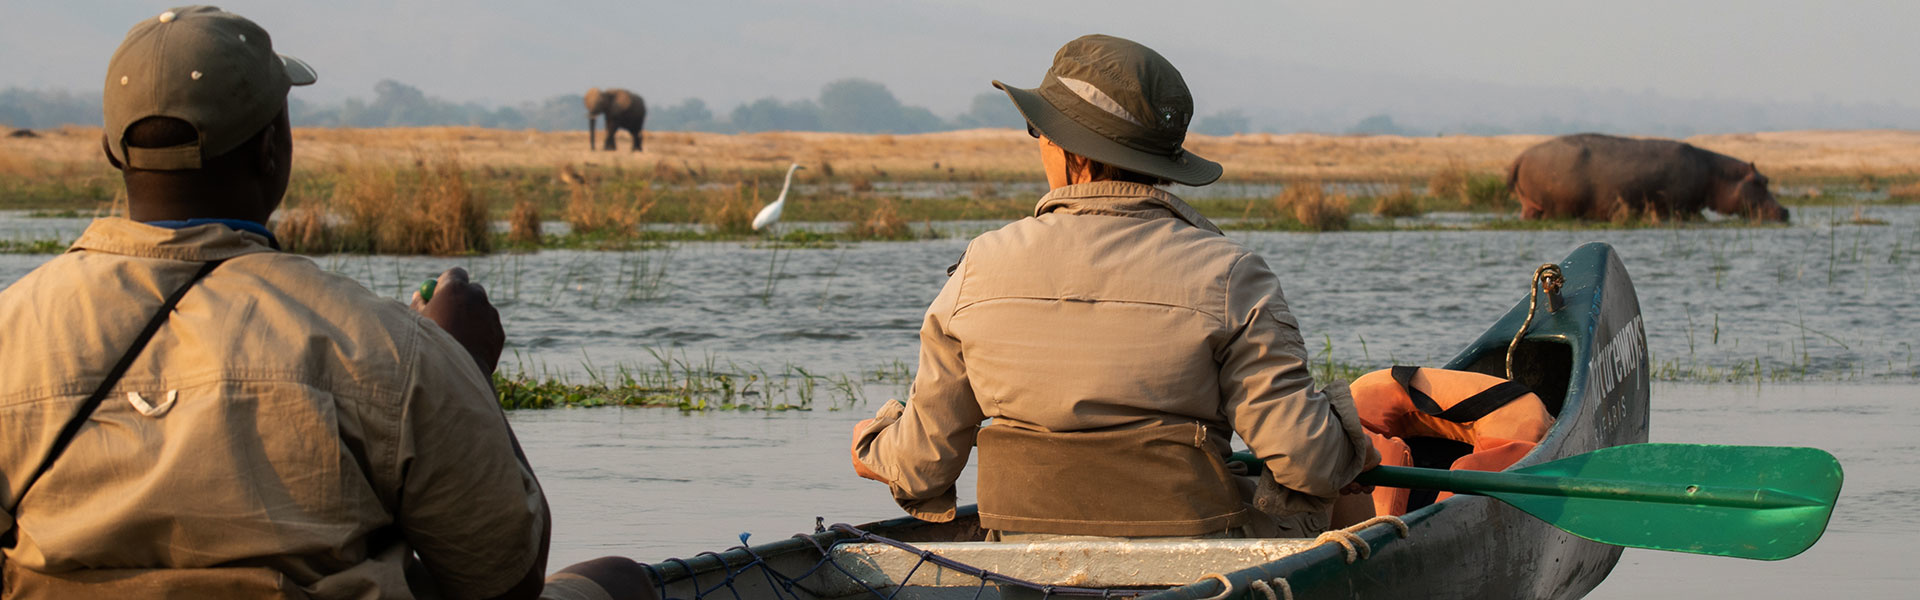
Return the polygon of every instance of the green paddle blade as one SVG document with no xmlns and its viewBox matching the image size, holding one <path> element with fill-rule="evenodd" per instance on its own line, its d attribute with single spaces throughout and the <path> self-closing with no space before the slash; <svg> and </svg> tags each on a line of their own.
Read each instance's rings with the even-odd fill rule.
<svg viewBox="0 0 1920 600">
<path fill-rule="evenodd" d="M 1635 444 L 1609 448 L 1508 472 L 1485 472 L 1383 467 L 1364 473 L 1358 481 L 1371 485 L 1431 489 L 1491 496 L 1577 536 L 1612 545 L 1768 560 L 1784 559 L 1799 554 L 1820 538 L 1831 516 L 1844 477 L 1839 463 L 1827 452 L 1813 448 L 1662 444 Z"/>
</svg>

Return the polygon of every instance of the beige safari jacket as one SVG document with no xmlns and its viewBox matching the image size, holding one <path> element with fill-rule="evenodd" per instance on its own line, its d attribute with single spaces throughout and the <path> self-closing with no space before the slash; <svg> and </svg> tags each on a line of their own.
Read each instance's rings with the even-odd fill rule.
<svg viewBox="0 0 1920 600">
<path fill-rule="evenodd" d="M 521 579 L 537 556 L 543 524 L 541 489 L 516 452 L 489 382 L 456 340 L 400 303 L 376 296 L 350 279 L 324 272 L 308 259 L 271 250 L 262 237 L 211 224 L 172 230 L 121 219 L 100 219 L 72 247 L 0 293 L 0 490 L 0 529 L 18 527 L 18 545 L 1 555 L 6 597 L 195 595 L 187 586 L 223 597 L 401 598 L 419 595 L 471 598 L 497 595 Z M 185 294 L 174 313 L 68 448 L 22 500 L 17 494 L 60 430 L 168 295 L 206 260 L 230 259 Z"/>
<path fill-rule="evenodd" d="M 1123 182 L 1099 182 L 1060 187 L 1041 199 L 1033 216 L 975 238 L 924 317 L 918 372 L 907 404 L 889 403 L 855 440 L 856 459 L 888 481 L 897 503 L 917 518 L 942 522 L 955 516 L 955 483 L 988 418 L 997 426 L 1042 433 L 1109 432 L 1198 424 L 1207 451 L 1225 455 L 1226 432 L 1236 432 L 1273 473 L 1283 511 L 1324 511 L 1373 452 L 1343 382 L 1315 392 L 1301 335 L 1275 276 L 1260 257 L 1232 240 L 1182 200 L 1153 186 Z M 1083 498 L 1127 498 L 1124 489 L 1053 489 L 1050 481 L 1022 493 Z M 980 512 L 987 528 L 993 501 L 986 489 L 990 466 L 982 448 Z M 1023 529 L 1040 533 L 1088 533 L 1055 524 Z M 1109 522 L 1106 535 L 1136 535 L 1143 530 Z M 1086 465 L 1123 476 L 1134 464 Z"/>
</svg>

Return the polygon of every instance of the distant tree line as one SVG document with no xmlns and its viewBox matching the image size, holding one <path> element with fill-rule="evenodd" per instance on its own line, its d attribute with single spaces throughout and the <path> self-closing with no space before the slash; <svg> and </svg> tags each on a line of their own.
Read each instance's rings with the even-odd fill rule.
<svg viewBox="0 0 1920 600">
<path fill-rule="evenodd" d="M 9 88 L 0 91 L 0 125 L 18 128 L 37 128 L 52 127 L 66 124 L 99 125 L 102 121 L 102 108 L 99 93 L 77 94 L 65 90 L 37 91 Z"/>
<path fill-rule="evenodd" d="M 1656 96 L 1546 88 L 1531 96 L 1472 113 L 1438 107 L 1279 106 L 1236 108 L 1201 114 L 1190 126 L 1198 134 L 1319 132 L 1332 134 L 1421 136 L 1453 134 L 1492 135 L 1515 133 L 1556 134 L 1590 131 L 1680 137 L 1703 133 L 1808 128 L 1908 128 L 1920 126 L 1920 109 L 1874 104 L 1766 103 L 1726 100 L 1661 98 Z M 635 89 L 649 100 L 648 130 L 733 133 L 787 130 L 906 134 L 972 128 L 1022 128 L 1024 121 L 1003 93 L 976 94 L 965 111 L 945 118 L 924 107 L 903 104 L 884 84 L 850 77 L 825 84 L 814 98 L 791 100 L 766 96 L 722 111 L 697 98 L 677 98 L 659 90 Z M 457 102 L 433 96 L 411 85 L 385 79 L 374 86 L 372 99 L 353 98 L 331 103 L 309 102 L 296 93 L 289 99 L 292 122 L 300 126 L 369 128 L 403 126 L 473 126 L 504 129 L 582 130 L 586 123 L 581 94 L 573 93 L 510 105 Z M 102 117 L 98 93 L 0 89 L 0 128 L 44 128 L 70 124 L 99 126 Z"/>
<path fill-rule="evenodd" d="M 768 97 L 742 104 L 723 114 L 715 114 L 702 99 L 688 98 L 672 105 L 650 104 L 646 129 L 661 131 L 754 132 L 783 130 L 905 134 L 985 127 L 1022 128 L 1024 120 L 1001 92 L 983 93 L 972 99 L 969 111 L 944 119 L 927 108 L 902 104 L 883 84 L 853 77 L 825 84 L 817 98 L 789 101 Z M 352 98 L 333 104 L 308 103 L 295 94 L 289 100 L 290 119 L 297 126 L 368 128 L 418 126 L 472 126 L 507 129 L 584 130 L 586 123 L 582 94 L 563 94 L 543 100 L 504 106 L 489 106 L 472 102 L 460 103 L 432 96 L 413 86 L 388 79 L 375 84 L 373 99 Z M 102 117 L 99 95 L 11 88 L 0 92 L 0 127 L 43 128 L 71 124 L 99 126 Z M 648 90 L 636 90 L 645 98 Z"/>
</svg>

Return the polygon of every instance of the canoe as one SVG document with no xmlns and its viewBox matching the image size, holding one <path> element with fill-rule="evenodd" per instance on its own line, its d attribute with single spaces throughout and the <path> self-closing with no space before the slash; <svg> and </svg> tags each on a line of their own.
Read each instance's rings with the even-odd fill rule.
<svg viewBox="0 0 1920 600">
<path fill-rule="evenodd" d="M 1028 543 L 987 543 L 970 506 L 954 522 L 934 524 L 905 517 L 853 527 L 824 528 L 782 541 L 652 564 L 663 597 L 692 600 L 713 596 L 744 600 L 859 598 L 1040 598 L 1047 595 L 1133 596 L 1157 600 L 1335 598 L 1578 598 L 1597 586 L 1616 564 L 1622 548 L 1581 539 L 1487 496 L 1458 495 L 1434 504 L 1431 493 L 1417 490 L 1402 529 L 1389 521 L 1350 529 L 1358 539 L 1345 544 L 1298 540 L 1079 541 Z M 1647 441 L 1649 376 L 1643 324 L 1635 291 L 1614 249 L 1595 242 L 1575 250 L 1560 264 L 1564 305 L 1553 311 L 1546 294 L 1522 294 L 1517 304 L 1443 367 L 1505 376 L 1510 344 L 1532 311 L 1532 320 L 1512 355 L 1515 378 L 1535 390 L 1558 420 L 1536 449 L 1510 468 L 1517 469 L 1618 445 Z M 1466 448 L 1453 442 L 1412 440 L 1416 466 L 1445 467 Z M 858 533 L 866 533 L 912 545 L 908 551 Z M 1528 273 L 1515 273 L 1514 289 L 1525 289 Z"/>
</svg>

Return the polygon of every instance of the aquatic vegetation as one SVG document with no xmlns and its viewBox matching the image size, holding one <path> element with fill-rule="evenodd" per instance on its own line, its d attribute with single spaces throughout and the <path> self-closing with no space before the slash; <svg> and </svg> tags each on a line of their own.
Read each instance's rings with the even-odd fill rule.
<svg viewBox="0 0 1920 600">
<path fill-rule="evenodd" d="M 1345 194 L 1327 191 L 1326 187 L 1318 181 L 1308 180 L 1289 185 L 1275 199 L 1276 206 L 1284 213 L 1289 213 L 1301 224 L 1314 231 L 1341 231 L 1349 228 L 1351 213 L 1350 201 Z"/>
<path fill-rule="evenodd" d="M 1471 174 L 1467 179 L 1461 197 L 1463 206 L 1479 210 L 1510 211 L 1517 208 L 1517 202 L 1507 187 L 1504 177 L 1496 174 Z"/>
<path fill-rule="evenodd" d="M 864 221 L 850 225 L 847 231 L 847 237 L 854 239 L 885 240 L 911 240 L 916 237 L 915 233 L 899 216 L 892 201 L 882 201 Z"/>
<path fill-rule="evenodd" d="M 71 245 L 71 242 L 52 239 L 20 240 L 12 240 L 0 239 L 0 254 L 58 254 L 66 252 Z"/>
<path fill-rule="evenodd" d="M 1911 201 L 1920 200 L 1920 181 L 1917 181 L 1891 187 L 1887 189 L 1887 194 L 1889 198 L 1894 199 Z"/>
<path fill-rule="evenodd" d="M 745 236 L 755 234 L 751 220 L 761 205 L 758 184 L 748 185 L 734 184 L 729 193 L 720 194 L 719 202 L 708 202 L 699 221 L 708 231 L 719 234 Z"/>
<path fill-rule="evenodd" d="M 1449 157 L 1445 165 L 1433 173 L 1427 180 L 1427 193 L 1433 197 L 1443 198 L 1465 199 L 1468 181 L 1470 173 L 1466 163 L 1457 157 Z M 1463 201 L 1462 204 L 1470 204 Z"/>
<path fill-rule="evenodd" d="M 1367 373 L 1377 370 L 1391 367 L 1393 365 L 1362 365 L 1337 359 L 1331 335 L 1323 334 L 1324 344 L 1318 355 L 1318 360 L 1309 362 L 1309 369 L 1317 385 L 1323 385 L 1331 381 L 1339 381 L 1350 382 Z"/>
<path fill-rule="evenodd" d="M 516 247 L 539 247 L 542 241 L 542 220 L 539 206 L 530 200 L 521 200 L 515 204 L 507 219 L 508 227 L 507 242 Z"/>
<path fill-rule="evenodd" d="M 1372 213 L 1377 216 L 1392 219 L 1419 216 L 1425 212 L 1420 203 L 1419 199 L 1412 191 L 1409 185 L 1403 183 L 1396 185 L 1393 192 L 1374 198 Z"/>
<path fill-rule="evenodd" d="M 1428 179 L 1427 193 L 1438 198 L 1457 200 L 1461 207 L 1476 210 L 1508 211 L 1516 206 L 1511 193 L 1507 188 L 1504 173 L 1473 170 L 1463 161 L 1454 156 Z"/>
<path fill-rule="evenodd" d="M 493 376 L 500 405 L 507 410 L 605 406 L 664 407 L 688 411 L 737 410 L 786 411 L 791 410 L 813 410 L 817 403 L 835 411 L 865 403 L 862 380 L 847 375 L 823 376 L 790 364 L 775 373 L 728 363 L 723 368 L 711 354 L 697 363 L 667 351 L 649 349 L 656 363 L 597 367 L 584 357 L 585 381 L 581 381 L 543 369 L 529 370 L 521 360 L 513 369 L 504 368 Z"/>
</svg>

